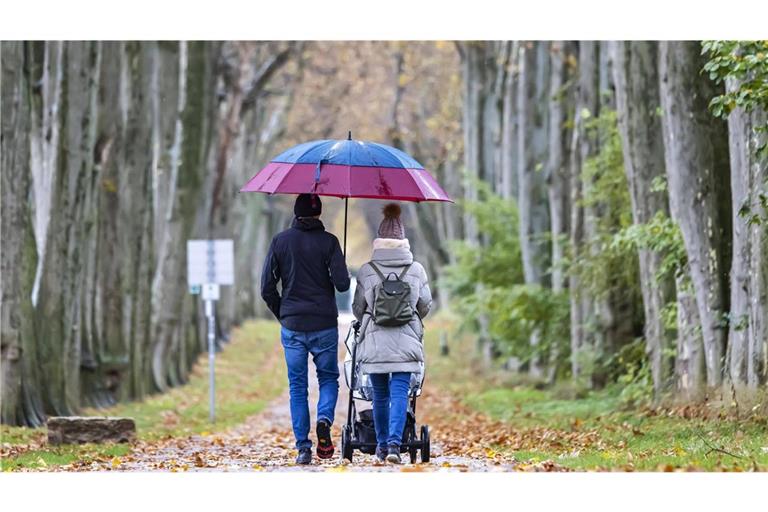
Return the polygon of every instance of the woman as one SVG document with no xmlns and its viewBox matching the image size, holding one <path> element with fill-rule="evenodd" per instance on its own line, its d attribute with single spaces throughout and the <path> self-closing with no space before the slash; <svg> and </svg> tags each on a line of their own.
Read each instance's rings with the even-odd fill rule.
<svg viewBox="0 0 768 512">
<path fill-rule="evenodd" d="M 361 335 L 358 353 L 362 373 L 370 374 L 373 391 L 373 412 L 377 441 L 376 457 L 382 462 L 400 463 L 400 447 L 406 419 L 409 386 L 412 373 L 419 371 L 424 355 L 422 340 L 423 331 L 422 318 L 428 314 L 432 301 L 426 273 L 422 265 L 414 261 L 400 216 L 401 208 L 392 202 L 383 208 L 384 217 L 378 229 L 378 237 L 373 242 L 373 254 L 370 262 L 362 266 L 357 275 L 357 284 L 353 305 L 353 313 L 361 323 Z M 388 279 L 399 278 L 410 286 L 410 305 L 414 315 L 405 324 L 393 327 L 378 325 L 372 316 L 376 288 L 382 281 L 381 274 Z"/>
</svg>

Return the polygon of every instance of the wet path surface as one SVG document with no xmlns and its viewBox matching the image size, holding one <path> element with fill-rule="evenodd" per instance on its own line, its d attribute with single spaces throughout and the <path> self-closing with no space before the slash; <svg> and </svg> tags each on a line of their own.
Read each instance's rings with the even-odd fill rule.
<svg viewBox="0 0 768 512">
<path fill-rule="evenodd" d="M 374 457 L 355 450 L 353 464 L 342 459 L 340 453 L 341 426 L 345 423 L 348 401 L 348 390 L 342 373 L 333 434 L 336 453 L 332 459 L 319 460 L 313 452 L 313 463 L 308 466 L 297 466 L 294 461 L 296 455 L 291 427 L 289 401 L 287 391 L 258 414 L 249 418 L 243 423 L 225 432 L 207 435 L 197 435 L 154 442 L 137 442 L 130 454 L 108 462 L 94 463 L 87 469 L 96 470 L 139 471 L 398 471 L 408 472 L 445 471 L 451 472 L 484 471 L 511 471 L 517 469 L 537 469 L 520 467 L 512 456 L 496 453 L 490 447 L 510 434 L 500 424 L 467 410 L 457 401 L 427 386 L 417 404 L 417 426 L 429 423 L 431 435 L 431 459 L 429 463 L 410 464 L 408 454 L 403 454 L 404 465 L 379 464 Z M 314 366 L 310 361 L 310 406 L 313 426 L 316 411 L 312 410 L 317 402 L 317 383 L 314 377 Z M 347 332 L 347 325 L 340 325 L 340 357 L 345 353 L 343 338 Z M 358 408 L 368 408 L 370 404 L 358 401 Z M 315 443 L 313 427 L 310 437 Z M 552 470 L 543 465 L 542 470 Z"/>
</svg>

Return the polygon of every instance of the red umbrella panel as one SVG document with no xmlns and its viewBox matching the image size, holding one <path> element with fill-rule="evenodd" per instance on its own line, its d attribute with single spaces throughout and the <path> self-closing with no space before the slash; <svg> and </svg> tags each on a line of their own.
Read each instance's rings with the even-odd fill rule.
<svg viewBox="0 0 768 512">
<path fill-rule="evenodd" d="M 328 164 L 322 165 L 319 181 L 315 179 L 317 164 L 301 164 L 278 162 L 271 162 L 242 188 L 242 192 L 261 192 L 271 194 L 290 194 L 313 193 L 321 195 L 351 198 L 391 199 L 401 201 L 452 201 L 449 197 L 429 173 L 422 168 L 393 168 Z"/>
</svg>

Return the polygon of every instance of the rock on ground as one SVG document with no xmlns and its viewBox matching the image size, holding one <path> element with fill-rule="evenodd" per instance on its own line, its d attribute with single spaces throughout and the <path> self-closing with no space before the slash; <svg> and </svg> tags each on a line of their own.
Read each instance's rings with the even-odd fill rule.
<svg viewBox="0 0 768 512">
<path fill-rule="evenodd" d="M 129 442 L 135 440 L 136 427 L 133 418 L 109 417 L 62 417 L 50 417 L 47 422 L 48 436 L 48 442 L 53 445 L 68 444 L 114 442 Z"/>
</svg>

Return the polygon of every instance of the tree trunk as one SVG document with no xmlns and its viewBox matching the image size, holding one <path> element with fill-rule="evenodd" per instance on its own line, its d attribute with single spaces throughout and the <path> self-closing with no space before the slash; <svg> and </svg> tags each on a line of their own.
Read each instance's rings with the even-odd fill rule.
<svg viewBox="0 0 768 512">
<path fill-rule="evenodd" d="M 546 281 L 545 274 L 549 266 L 548 262 L 547 245 L 544 239 L 545 231 L 549 229 L 549 213 L 545 180 L 545 173 L 540 172 L 543 162 L 543 134 L 547 133 L 546 96 L 550 90 L 542 76 L 547 74 L 542 62 L 542 54 L 548 58 L 548 44 L 541 42 L 529 42 L 520 44 L 518 58 L 517 113 L 518 118 L 517 125 L 518 144 L 516 150 L 518 158 L 517 170 L 520 243 L 525 284 L 545 285 Z M 539 378 L 544 372 L 539 352 L 540 334 L 536 329 L 531 336 L 530 343 L 533 353 L 529 368 L 531 375 Z"/>
<path fill-rule="evenodd" d="M 580 41 L 579 46 L 578 92 L 577 96 L 573 138 L 571 142 L 571 176 L 570 221 L 571 227 L 570 242 L 573 261 L 590 249 L 585 245 L 593 231 L 594 219 L 592 209 L 585 209 L 581 204 L 584 191 L 589 185 L 582 180 L 581 172 L 584 161 L 597 153 L 597 137 L 588 133 L 585 125 L 586 119 L 599 115 L 599 58 L 598 43 L 591 41 Z M 594 302 L 588 290 L 583 289 L 579 276 L 572 273 L 569 279 L 571 322 L 571 355 L 572 373 L 575 378 L 580 378 L 594 346 L 594 335 L 588 331 L 594 320 Z"/>
<path fill-rule="evenodd" d="M 87 185 L 92 177 L 97 112 L 95 98 L 99 77 L 97 64 L 99 51 L 99 43 L 68 43 L 64 48 L 61 106 L 59 154 L 53 183 L 52 208 L 56 213 L 50 220 L 40 283 L 37 316 L 41 346 L 42 370 L 47 377 L 48 388 L 45 397 L 47 410 L 57 414 L 69 415 L 80 406 L 81 389 L 79 372 L 81 363 L 82 310 L 83 306 L 82 294 L 85 271 L 86 248 L 83 243 L 87 236 L 85 232 L 89 189 Z"/>
<path fill-rule="evenodd" d="M 574 71 L 566 61 L 575 59 L 575 47 L 568 42 L 556 41 L 551 43 L 550 58 L 551 73 L 548 102 L 549 131 L 548 135 L 547 158 L 545 179 L 547 188 L 549 210 L 551 243 L 551 288 L 556 295 L 565 292 L 568 282 L 565 267 L 565 254 L 570 228 L 570 185 L 569 166 L 570 162 L 569 143 L 573 134 L 568 122 L 573 116 L 573 88 L 569 84 Z M 558 348 L 556 345 L 551 348 L 547 381 L 553 383 L 557 373 Z"/>
<path fill-rule="evenodd" d="M 663 112 L 662 122 L 665 145 L 665 159 L 672 216 L 680 226 L 685 244 L 695 296 L 701 324 L 707 373 L 707 384 L 712 387 L 721 384 L 725 341 L 724 314 L 728 309 L 726 276 L 729 263 L 727 249 L 730 234 L 726 215 L 730 200 L 727 182 L 729 172 L 726 124 L 714 118 L 708 111 L 708 101 L 719 91 L 700 73 L 704 63 L 698 42 L 661 42 L 659 57 L 661 104 Z"/>
<path fill-rule="evenodd" d="M 644 224 L 649 222 L 658 211 L 668 214 L 667 198 L 663 192 L 653 190 L 653 180 L 665 176 L 663 139 L 661 121 L 658 112 L 660 105 L 657 65 L 657 43 L 640 41 L 615 42 L 614 78 L 616 86 L 616 102 L 626 170 L 632 206 L 633 224 Z M 657 278 L 661 264 L 661 254 L 641 248 L 638 252 L 640 268 L 640 282 L 643 300 L 645 342 L 653 379 L 654 395 L 658 398 L 667 383 L 670 370 L 670 359 L 664 353 L 671 343 L 671 335 L 664 327 L 662 311 L 665 305 L 673 299 L 672 283 L 667 280 L 659 282 Z"/>
<path fill-rule="evenodd" d="M 170 185 L 174 191 L 168 202 L 165 215 L 168 220 L 167 233 L 155 277 L 154 325 L 152 369 L 153 383 L 156 389 L 163 390 L 178 383 L 180 377 L 178 368 L 171 364 L 172 354 L 185 346 L 185 283 L 186 245 L 185 241 L 191 237 L 196 211 L 199 205 L 198 196 L 200 192 L 207 148 L 207 99 L 212 92 L 209 86 L 212 80 L 208 72 L 208 52 L 204 43 L 180 43 L 179 51 L 178 108 L 177 113 L 178 119 L 175 138 L 179 159 L 172 162 L 172 180 Z"/>
<path fill-rule="evenodd" d="M 468 178 L 465 187 L 464 200 L 472 202 L 478 199 L 477 187 L 474 181 L 480 179 L 483 162 L 482 142 L 483 138 L 483 124 L 482 111 L 484 88 L 484 48 L 482 43 L 474 42 L 462 43 L 462 57 L 464 87 L 463 106 L 464 152 L 464 167 Z M 472 244 L 479 244 L 479 236 L 476 221 L 471 214 L 465 213 L 464 224 L 466 232 L 466 240 Z"/>
<path fill-rule="evenodd" d="M 516 198 L 518 193 L 517 186 L 517 143 L 517 91 L 518 75 L 517 62 L 519 51 L 519 42 L 515 41 L 510 46 L 508 50 L 511 57 L 507 66 L 503 92 L 502 119 L 501 150 L 501 174 L 499 195 L 505 199 Z"/>
<path fill-rule="evenodd" d="M 469 202 L 476 202 L 479 198 L 476 182 L 489 173 L 485 166 L 490 165 L 486 160 L 485 142 L 487 137 L 484 115 L 489 85 L 486 48 L 487 43 L 481 42 L 460 43 L 462 58 L 464 87 L 463 108 L 464 150 L 464 165 L 467 176 L 464 188 L 464 199 Z M 478 346 L 486 365 L 490 364 L 494 353 L 493 341 L 490 339 L 488 318 L 482 313 L 477 320 L 479 329 Z M 468 243 L 479 247 L 482 243 L 482 236 L 478 229 L 477 222 L 472 213 L 466 212 L 464 216 L 465 237 Z M 477 293 L 482 293 L 482 284 L 477 284 Z"/>
<path fill-rule="evenodd" d="M 750 335 L 747 351 L 747 385 L 753 389 L 768 382 L 768 230 L 766 226 L 768 215 L 765 207 L 764 196 L 768 182 L 768 170 L 765 163 L 753 158 L 759 148 L 768 143 L 765 132 L 759 133 L 753 129 L 749 141 L 752 191 L 751 200 L 751 211 L 760 216 L 761 220 L 749 224 L 750 249 L 749 314 Z M 753 126 L 765 126 L 768 121 L 768 113 L 763 111 L 751 114 Z"/>
<path fill-rule="evenodd" d="M 37 348 L 32 317 L 33 306 L 31 300 L 37 261 L 32 219 L 27 208 L 27 200 L 32 188 L 32 176 L 29 169 L 30 147 L 31 88 L 29 78 L 31 63 L 27 52 L 31 51 L 31 44 L 19 42 L 3 42 L 0 60 L 2 67 L 2 95 L 0 107 L 3 113 L 0 119 L 0 161 L 2 185 L 1 214 L 3 241 L 0 263 L 0 363 L 2 377 L 0 389 L 2 408 L 0 419 L 2 423 L 35 427 L 44 421 L 41 398 L 41 384 L 38 374 Z"/>
<path fill-rule="evenodd" d="M 677 341 L 675 365 L 675 371 L 677 386 L 687 400 L 699 400 L 706 377 L 703 342 L 700 327 L 699 313 L 695 298 L 692 294 L 689 280 L 685 277 L 679 277 L 676 281 L 677 311 Z"/>
<path fill-rule="evenodd" d="M 765 212 L 759 197 L 765 186 L 766 173 L 757 156 L 757 149 L 765 140 L 765 135 L 755 132 L 755 128 L 765 125 L 765 114 L 759 111 L 746 112 L 741 108 L 737 108 L 728 116 L 731 177 L 733 248 L 730 281 L 731 287 L 728 344 L 726 368 L 730 382 L 737 386 L 757 387 L 763 377 L 762 360 L 763 346 L 768 336 L 765 320 L 768 314 L 768 305 L 766 301 L 765 226 Z M 728 90 L 736 90 L 740 83 L 730 80 L 727 84 Z"/>
<path fill-rule="evenodd" d="M 564 269 L 565 246 L 569 230 L 569 195 L 570 177 L 568 173 L 568 144 L 573 131 L 567 127 L 567 123 L 573 108 L 567 82 L 572 78 L 566 62 L 569 55 L 573 57 L 572 53 L 574 49 L 567 43 L 557 41 L 552 43 L 551 52 L 551 78 L 549 96 L 549 121 L 550 125 L 548 145 L 548 159 L 546 169 L 546 179 L 548 187 L 548 198 L 550 211 L 552 248 L 551 253 L 551 282 L 553 291 L 559 293 L 566 289 L 567 281 Z"/>
</svg>

